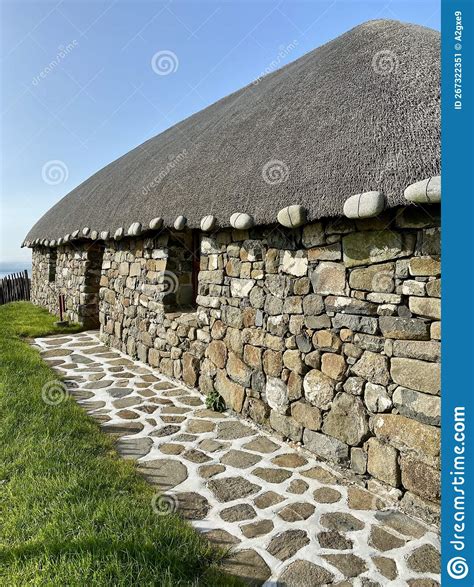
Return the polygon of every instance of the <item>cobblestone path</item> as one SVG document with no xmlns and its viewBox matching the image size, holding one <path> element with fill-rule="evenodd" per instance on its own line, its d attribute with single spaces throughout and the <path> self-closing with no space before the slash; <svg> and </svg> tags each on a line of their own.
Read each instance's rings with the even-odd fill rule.
<svg viewBox="0 0 474 587">
<path fill-rule="evenodd" d="M 136 460 L 140 472 L 165 495 L 156 499 L 157 510 L 174 506 L 213 542 L 233 549 L 225 567 L 231 573 L 248 578 L 253 585 L 285 585 L 289 587 L 310 587 L 314 585 L 369 586 L 385 585 L 419 587 L 439 586 L 439 539 L 435 529 L 386 506 L 380 499 L 354 484 L 304 450 L 267 434 L 251 423 L 228 413 L 221 414 L 208 410 L 200 393 L 170 379 L 147 366 L 101 344 L 94 331 L 72 335 L 36 339 L 35 344 L 46 361 L 63 376 L 67 390 L 106 431 L 118 435 L 117 449 L 124 458 Z"/>
</svg>

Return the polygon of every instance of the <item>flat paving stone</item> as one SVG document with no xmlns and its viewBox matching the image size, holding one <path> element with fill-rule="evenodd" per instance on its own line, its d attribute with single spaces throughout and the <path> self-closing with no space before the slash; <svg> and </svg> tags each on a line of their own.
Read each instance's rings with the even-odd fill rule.
<svg viewBox="0 0 474 587">
<path fill-rule="evenodd" d="M 274 527 L 274 524 L 272 520 L 263 519 L 259 521 L 242 525 L 240 527 L 242 533 L 245 537 L 250 539 L 265 535 L 272 531 Z"/>
<path fill-rule="evenodd" d="M 160 451 L 164 453 L 164 454 L 177 455 L 182 453 L 185 449 L 185 448 L 182 444 L 174 443 L 164 443 L 159 446 Z"/>
<path fill-rule="evenodd" d="M 73 351 L 71 349 L 61 348 L 56 348 L 58 349 L 53 349 L 45 351 L 42 351 L 41 354 L 42 358 L 56 357 L 61 356 L 66 356 L 71 355 Z"/>
<path fill-rule="evenodd" d="M 329 554 L 322 557 L 335 567 L 347 578 L 357 577 L 366 571 L 368 567 L 366 562 L 359 557 L 353 554 Z"/>
<path fill-rule="evenodd" d="M 275 457 L 271 460 L 272 464 L 276 465 L 280 467 L 292 468 L 296 468 L 307 464 L 307 459 L 298 454 L 294 453 L 288 453 L 290 454 L 285 454 Z"/>
<path fill-rule="evenodd" d="M 253 454 L 249 452 L 245 451 L 231 450 L 221 457 L 220 461 L 225 465 L 229 465 L 233 467 L 241 469 L 245 469 L 255 464 L 261 460 L 261 456 Z"/>
<path fill-rule="evenodd" d="M 257 467 L 259 468 L 253 469 L 252 474 L 257 476 L 265 481 L 269 483 L 280 483 L 292 476 L 292 472 L 285 469 L 273 468 L 267 468 Z"/>
<path fill-rule="evenodd" d="M 182 492 L 184 493 L 179 493 L 175 496 L 177 500 L 178 505 L 177 507 L 178 513 L 188 520 L 201 520 L 206 517 L 210 509 L 210 505 L 207 499 L 203 496 L 196 492 Z"/>
<path fill-rule="evenodd" d="M 155 459 L 147 461 L 142 461 L 137 470 L 152 484 L 165 491 L 173 488 L 180 484 L 188 478 L 188 471 L 186 467 L 178 461 L 170 459 Z"/>
<path fill-rule="evenodd" d="M 298 551 L 309 543 L 309 538 L 307 534 L 304 530 L 288 530 L 283 532 L 272 539 L 267 548 L 268 552 L 280 560 L 283 561 L 295 555 Z"/>
<path fill-rule="evenodd" d="M 237 420 L 232 421 L 226 421 L 218 423 L 216 438 L 224 440 L 231 440 L 254 435 L 256 433 L 255 430 Z"/>
<path fill-rule="evenodd" d="M 163 427 L 156 430 L 151 433 L 151 436 L 156 437 L 162 437 L 169 436 L 175 434 L 181 430 L 180 426 L 174 425 L 169 425 Z"/>
<path fill-rule="evenodd" d="M 138 405 L 142 402 L 142 399 L 137 397 L 126 397 L 113 401 L 113 406 L 116 408 L 125 408 Z"/>
<path fill-rule="evenodd" d="M 339 501 L 342 497 L 340 492 L 332 488 L 322 487 L 315 490 L 313 494 L 314 500 L 319 503 L 335 503 Z"/>
<path fill-rule="evenodd" d="M 261 489 L 261 487 L 253 483 L 242 477 L 228 477 L 222 479 L 214 480 L 214 479 L 208 482 L 208 486 L 219 502 L 226 502 L 247 497 L 255 493 Z"/>
<path fill-rule="evenodd" d="M 318 539 L 319 543 L 322 548 L 338 550 L 345 550 L 352 549 L 353 545 L 353 541 L 345 537 L 337 531 L 328 531 L 326 532 L 320 532 L 318 535 Z"/>
<path fill-rule="evenodd" d="M 255 505 L 261 509 L 265 509 L 278 504 L 285 500 L 285 498 L 278 494 L 272 491 L 268 491 L 260 495 L 254 499 Z"/>
<path fill-rule="evenodd" d="M 440 571 L 440 565 L 441 563 L 439 551 L 429 544 L 427 544 L 419 547 L 407 558 L 407 564 L 410 569 L 419 573 L 427 573 L 438 574 Z"/>
<path fill-rule="evenodd" d="M 123 458 L 136 460 L 148 454 L 153 444 L 152 438 L 147 437 L 143 437 L 139 438 L 121 439 L 116 443 L 116 449 Z"/>
<path fill-rule="evenodd" d="M 243 448 L 249 450 L 261 453 L 270 453 L 274 452 L 280 448 L 280 446 L 271 440 L 266 437 L 260 436 L 243 445 Z"/>
<path fill-rule="evenodd" d="M 86 383 L 84 387 L 87 389 L 102 389 L 108 387 L 113 384 L 113 380 L 99 380 L 97 381 L 93 381 Z"/>
<path fill-rule="evenodd" d="M 199 473 L 201 477 L 207 479 L 212 477 L 225 471 L 226 467 L 220 464 L 213 464 L 209 465 L 204 465 L 199 468 Z"/>
<path fill-rule="evenodd" d="M 207 532 L 204 535 L 208 541 L 221 548 L 226 549 L 236 545 L 240 543 L 240 539 L 234 536 L 225 530 L 221 529 L 215 529 Z"/>
<path fill-rule="evenodd" d="M 222 568 L 240 577 L 249 585 L 279 585 L 287 587 L 309 587 L 326 584 L 335 587 L 381 587 L 386 583 L 411 587 L 439 587 L 439 538 L 436 530 L 396 509 L 293 443 L 283 441 L 230 412 L 219 413 L 205 407 L 200 393 L 166 377 L 150 367 L 100 343 L 97 331 L 91 333 L 36 339 L 33 344 L 42 354 L 52 352 L 46 359 L 64 380 L 70 394 L 106 432 L 115 438 L 117 451 L 123 458 L 135 460 L 137 469 L 158 488 L 157 505 L 161 512 L 160 500 L 187 519 L 213 543 L 231 550 Z"/>
<path fill-rule="evenodd" d="M 224 521 L 229 522 L 236 522 L 251 519 L 256 517 L 256 513 L 254 509 L 248 504 L 243 503 L 238 505 L 232 506 L 221 511 L 219 515 Z"/>
<path fill-rule="evenodd" d="M 302 480 L 298 479 L 293 479 L 290 483 L 287 490 L 288 492 L 296 494 L 303 494 L 309 487 L 308 483 Z"/>
<path fill-rule="evenodd" d="M 114 398 L 122 398 L 132 393 L 133 392 L 133 388 L 116 388 L 114 387 L 107 390 L 107 392 Z"/>
<path fill-rule="evenodd" d="M 260 555 L 255 550 L 239 550 L 223 562 L 222 567 L 223 571 L 228 573 L 241 579 L 248 585 L 253 586 L 260 586 L 271 577 L 271 570 Z"/>
<path fill-rule="evenodd" d="M 292 503 L 286 506 L 278 512 L 279 517 L 288 522 L 295 522 L 308 519 L 315 511 L 315 506 L 309 503 L 305 502 L 299 503 Z"/>
<path fill-rule="evenodd" d="M 141 422 L 125 421 L 115 421 L 103 427 L 104 431 L 111 434 L 128 435 L 135 434 L 143 430 L 144 426 Z"/>
<path fill-rule="evenodd" d="M 377 526 L 373 526 L 370 533 L 369 540 L 369 544 L 378 550 L 383 552 L 395 549 L 404 546 L 406 541 L 393 534 L 387 530 L 381 527 Z"/>
<path fill-rule="evenodd" d="M 396 562 L 392 559 L 386 557 L 378 556 L 374 556 L 372 559 L 374 563 L 378 570 L 383 576 L 392 581 L 396 579 L 398 575 Z"/>
<path fill-rule="evenodd" d="M 343 532 L 350 532 L 362 530 L 365 526 L 364 522 L 355 517 L 351 514 L 346 512 L 336 512 L 332 513 L 323 514 L 320 519 L 320 523 L 325 527 L 331 529 Z"/>
<path fill-rule="evenodd" d="M 183 458 L 195 463 L 203 463 L 208 461 L 212 459 L 205 453 L 199 450 L 195 449 L 190 449 L 192 450 L 187 451 L 183 454 Z"/>
<path fill-rule="evenodd" d="M 296 560 L 288 566 L 284 572 L 279 576 L 279 584 L 286 587 L 313 587 L 325 585 L 333 582 L 334 575 L 326 569 L 320 566 L 305 560 Z"/>
<path fill-rule="evenodd" d="M 209 432 L 213 431 L 216 425 L 215 422 L 205 420 L 201 420 L 188 420 L 186 428 L 189 432 L 194 433 L 202 433 Z"/>
</svg>

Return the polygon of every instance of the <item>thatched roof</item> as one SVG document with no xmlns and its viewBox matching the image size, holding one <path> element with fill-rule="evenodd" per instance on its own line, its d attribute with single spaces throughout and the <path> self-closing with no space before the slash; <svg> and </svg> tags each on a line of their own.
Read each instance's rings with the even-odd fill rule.
<svg viewBox="0 0 474 587">
<path fill-rule="evenodd" d="M 37 238 L 57 239 L 85 227 L 98 232 L 109 231 L 112 236 L 117 229 L 138 221 L 146 228 L 152 218 L 163 217 L 165 225 L 172 226 L 178 215 L 185 215 L 189 227 L 198 227 L 203 216 L 213 213 L 220 226 L 229 226 L 229 217 L 236 212 L 248 212 L 258 225 L 275 222 L 279 209 L 292 204 L 302 204 L 307 210 L 309 220 L 342 214 L 344 201 L 353 194 L 371 190 L 383 192 L 390 208 L 404 203 L 403 190 L 411 183 L 440 173 L 440 32 L 419 26 L 390 20 L 376 20 L 363 24 L 199 112 L 139 146 L 90 177 L 49 210 L 35 225 L 25 239 L 31 242 Z M 270 174 L 272 167 L 282 167 L 284 182 Z"/>
</svg>

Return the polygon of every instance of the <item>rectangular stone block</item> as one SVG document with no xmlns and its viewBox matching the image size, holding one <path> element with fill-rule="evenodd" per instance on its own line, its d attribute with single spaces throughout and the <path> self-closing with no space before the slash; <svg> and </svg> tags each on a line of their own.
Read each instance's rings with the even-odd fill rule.
<svg viewBox="0 0 474 587">
<path fill-rule="evenodd" d="M 356 232 L 343 237 L 343 259 L 346 266 L 350 267 L 375 263 L 379 263 L 411 254 L 414 249 L 414 240 L 413 235 L 397 233 L 392 231 L 385 230 L 380 231 Z"/>
<path fill-rule="evenodd" d="M 382 292 L 389 293 L 394 291 L 394 271 L 395 267 L 393 263 L 387 263 L 364 268 L 358 268 L 350 271 L 349 282 L 350 287 L 354 289 L 372 292 Z"/>
<path fill-rule="evenodd" d="M 371 475 L 393 487 L 398 487 L 400 484 L 400 469 L 398 463 L 398 451 L 393 447 L 375 438 L 371 438 L 367 441 L 368 451 L 367 470 Z"/>
<path fill-rule="evenodd" d="M 393 380 L 400 385 L 415 390 L 432 394 L 438 394 L 440 390 L 440 365 L 437 363 L 431 363 L 414 359 L 393 357 L 391 361 L 390 373 Z"/>
<path fill-rule="evenodd" d="M 438 320 L 441 318 L 441 300 L 438 298 L 414 297 L 409 297 L 409 307 L 410 311 L 417 315 Z"/>
<path fill-rule="evenodd" d="M 440 262 L 438 260 L 428 256 L 423 257 L 415 257 L 409 260 L 409 269 L 410 275 L 415 276 L 436 276 L 440 274 L 441 268 Z"/>
<path fill-rule="evenodd" d="M 346 314 L 351 314 L 369 316 L 377 315 L 377 305 L 373 303 L 363 301 L 355 298 L 338 296 L 329 296 L 325 298 L 325 306 L 327 312 L 340 312 Z"/>
<path fill-rule="evenodd" d="M 398 414 L 378 414 L 373 419 L 373 428 L 374 432 L 379 439 L 387 442 L 399 450 L 411 450 L 417 453 L 419 458 L 429 464 L 439 463 L 440 447 L 440 429 L 436 428 Z"/>
<path fill-rule="evenodd" d="M 429 324 L 420 319 L 395 317 L 391 316 L 381 316 L 379 319 L 380 328 L 384 337 L 402 340 L 430 340 Z"/>
<path fill-rule="evenodd" d="M 415 494 L 428 499 L 432 501 L 436 501 L 440 499 L 440 492 L 441 478 L 439 469 L 434 468 L 422 462 L 407 456 L 402 456 L 401 461 L 402 484 L 407 489 Z"/>
<path fill-rule="evenodd" d="M 396 340 L 393 344 L 393 356 L 398 357 L 402 357 L 418 359 L 426 361 L 438 362 L 441 357 L 441 346 L 439 342 L 435 341 L 416 341 Z"/>
<path fill-rule="evenodd" d="M 392 398 L 394 406 L 397 408 L 398 412 L 409 417 L 417 420 L 426 424 L 439 426 L 441 419 L 441 402 L 440 397 L 423 393 L 402 387 L 397 387 Z"/>
</svg>

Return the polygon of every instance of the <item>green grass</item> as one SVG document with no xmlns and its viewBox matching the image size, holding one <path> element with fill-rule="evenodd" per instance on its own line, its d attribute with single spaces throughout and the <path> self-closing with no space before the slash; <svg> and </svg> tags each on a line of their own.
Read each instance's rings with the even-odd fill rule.
<svg viewBox="0 0 474 587">
<path fill-rule="evenodd" d="M 55 406 L 47 405 L 41 398 L 42 386 L 58 377 L 41 359 L 38 353 L 21 338 L 80 330 L 77 325 L 59 329 L 54 326 L 55 317 L 25 301 L 0 307 L 0 585 L 70 586 L 89 585 L 125 586 L 237 585 L 241 583 L 219 572 L 218 564 L 223 554 L 214 549 L 177 515 L 158 516 L 152 509 L 151 501 L 155 491 L 135 472 L 133 465 L 119 458 L 113 447 L 113 443 L 71 398 Z"/>
</svg>

